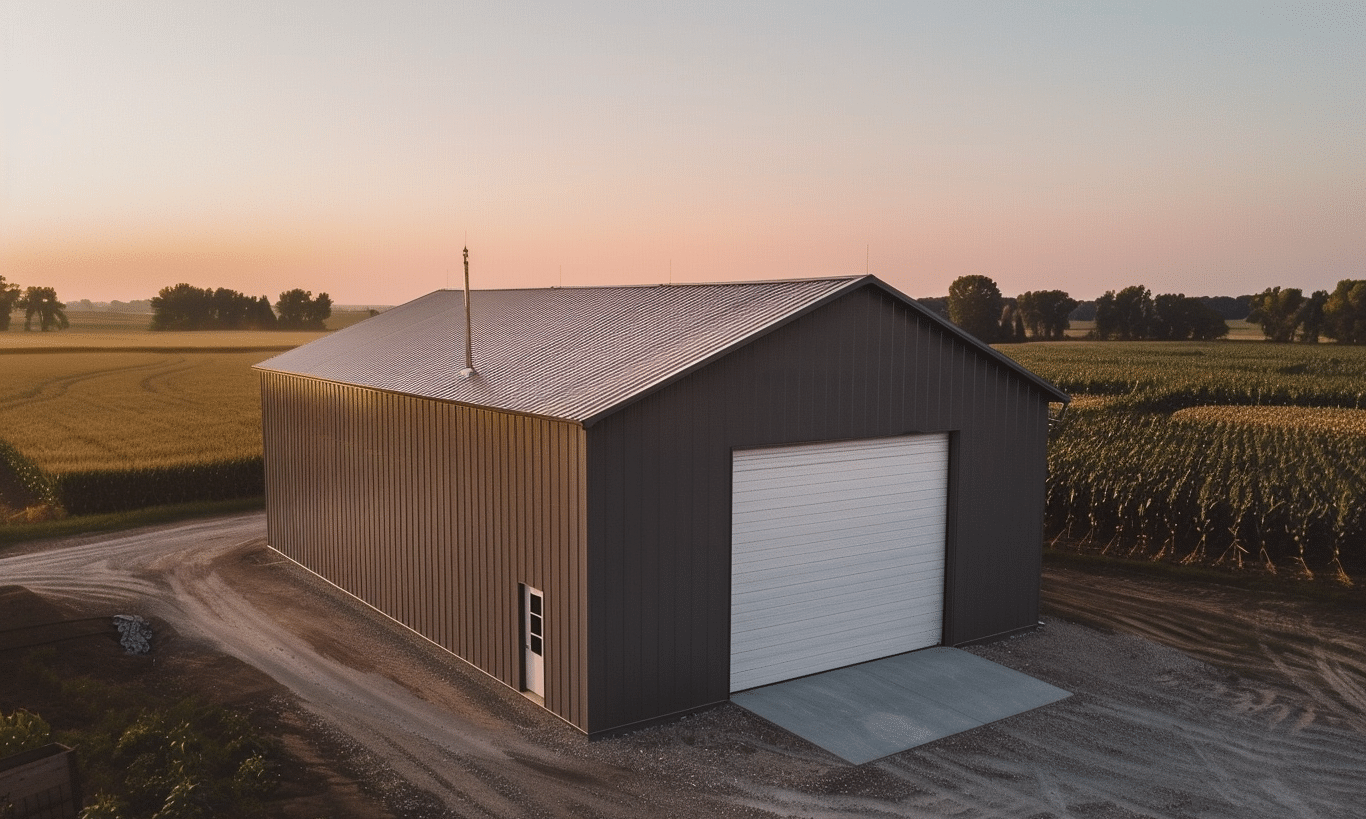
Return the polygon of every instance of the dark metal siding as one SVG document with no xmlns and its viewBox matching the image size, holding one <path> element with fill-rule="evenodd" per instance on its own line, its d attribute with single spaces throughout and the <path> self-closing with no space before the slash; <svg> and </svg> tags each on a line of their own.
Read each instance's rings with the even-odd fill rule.
<svg viewBox="0 0 1366 819">
<path fill-rule="evenodd" d="M 263 426 L 266 452 L 268 536 L 275 549 L 515 689 L 521 686 L 519 582 L 544 590 L 547 615 L 545 707 L 584 731 L 588 729 L 585 543 L 584 431 L 579 425 L 428 400 L 308 378 L 262 372 Z"/>
<path fill-rule="evenodd" d="M 730 583 L 731 452 L 734 448 L 923 432 L 951 431 L 951 489 L 944 643 L 959 644 L 1034 624 L 1037 617 L 1049 395 L 881 290 L 867 286 L 831 302 L 588 428 L 589 616 L 593 631 L 589 647 L 590 733 L 611 732 L 728 698 Z"/>
</svg>

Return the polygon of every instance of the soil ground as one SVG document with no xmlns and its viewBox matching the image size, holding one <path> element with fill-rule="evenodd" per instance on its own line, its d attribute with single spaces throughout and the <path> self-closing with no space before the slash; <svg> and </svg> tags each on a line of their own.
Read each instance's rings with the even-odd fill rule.
<svg viewBox="0 0 1366 819">
<path fill-rule="evenodd" d="M 1261 592 L 1068 568 L 1049 569 L 1044 578 L 1046 625 L 1033 633 L 971 651 L 1075 693 L 1067 700 L 866 765 L 850 766 L 730 704 L 678 722 L 594 743 L 525 698 L 355 601 L 266 548 L 262 515 L 254 513 L 50 543 L 0 557 L 0 584 L 19 587 L 0 617 L 45 616 L 123 611 L 151 617 L 158 629 L 153 656 L 129 672 L 152 684 L 163 678 L 248 707 L 270 706 L 297 768 L 277 815 L 441 817 L 449 816 L 1022 817 L 1356 817 L 1366 797 L 1366 628 L 1359 613 Z M 86 660 L 102 667 L 125 662 L 106 647 Z M 64 652 L 99 638 L 76 638 Z M 2 706 L 25 692 L 4 692 Z"/>
</svg>

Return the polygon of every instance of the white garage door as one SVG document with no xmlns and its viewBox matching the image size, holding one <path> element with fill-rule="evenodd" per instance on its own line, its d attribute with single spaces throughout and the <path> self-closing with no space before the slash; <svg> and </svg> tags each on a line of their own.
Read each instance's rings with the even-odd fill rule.
<svg viewBox="0 0 1366 819">
<path fill-rule="evenodd" d="M 733 456 L 731 687 L 732 692 L 938 644 L 941 640 L 947 491 L 948 435 L 938 434 L 737 451 Z"/>
</svg>

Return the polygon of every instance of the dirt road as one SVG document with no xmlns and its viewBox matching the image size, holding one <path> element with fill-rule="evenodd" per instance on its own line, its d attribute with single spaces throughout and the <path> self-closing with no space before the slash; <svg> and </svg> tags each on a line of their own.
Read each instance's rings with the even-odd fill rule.
<svg viewBox="0 0 1366 819">
<path fill-rule="evenodd" d="M 241 659 L 295 692 L 323 730 L 357 743 L 357 759 L 395 812 L 407 816 L 699 816 L 1358 817 L 1366 798 L 1366 629 L 1357 621 L 1297 603 L 1221 589 L 1052 571 L 1044 583 L 1050 623 L 1033 634 L 973 651 L 1076 693 L 1068 700 L 867 765 L 852 767 L 732 706 L 617 739 L 589 744 L 577 732 L 507 688 L 351 600 L 265 548 L 263 516 L 257 513 L 44 545 L 42 550 L 0 558 L 0 584 L 20 584 L 49 597 L 106 602 L 169 622 L 180 635 Z"/>
</svg>

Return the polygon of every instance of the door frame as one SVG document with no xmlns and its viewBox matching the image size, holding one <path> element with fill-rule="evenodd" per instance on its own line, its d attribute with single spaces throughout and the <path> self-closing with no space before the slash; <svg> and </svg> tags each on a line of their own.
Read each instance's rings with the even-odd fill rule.
<svg viewBox="0 0 1366 819">
<path fill-rule="evenodd" d="M 519 596 L 521 645 L 521 691 L 544 700 L 544 656 L 545 616 L 544 593 L 526 583 L 521 583 Z"/>
</svg>

